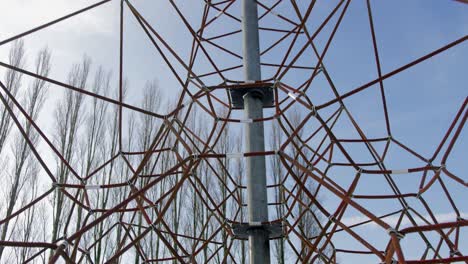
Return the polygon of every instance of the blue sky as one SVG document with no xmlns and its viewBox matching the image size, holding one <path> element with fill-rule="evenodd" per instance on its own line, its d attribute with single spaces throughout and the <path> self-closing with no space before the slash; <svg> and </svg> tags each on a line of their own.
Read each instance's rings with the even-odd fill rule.
<svg viewBox="0 0 468 264">
<path fill-rule="evenodd" d="M 467 95 L 468 46 L 465 42 L 429 60 L 384 81 L 393 137 L 427 157 L 433 153 Z M 374 21 L 383 74 L 388 72 L 468 34 L 468 6 L 455 1 L 402 1 L 372 1 Z M 52 77 L 59 80 L 66 80 L 66 73 L 73 63 L 78 62 L 84 53 L 93 58 L 94 65 L 101 65 L 113 71 L 116 83 L 118 68 L 118 45 L 119 1 L 113 1 L 91 11 L 24 38 L 29 56 L 45 45 L 52 49 L 53 59 Z M 377 78 L 365 1 L 361 0 L 352 2 L 324 60 L 326 66 L 339 92 L 344 93 Z M 174 97 L 181 88 L 126 8 L 125 41 L 125 76 L 130 80 L 129 103 L 138 104 L 145 82 L 156 79 L 166 97 Z M 0 18 L 0 40 L 22 32 L 32 27 L 88 5 L 95 1 L 28 0 L 12 1 L 0 0 L 0 8 L 3 14 Z M 155 28 L 184 60 L 188 58 L 192 38 L 167 1 L 134 1 L 136 6 Z M 344 101 L 368 137 L 386 137 L 385 124 L 378 86 L 374 85 L 365 91 Z M 448 167 L 466 182 L 468 139 L 464 130 L 448 162 Z M 387 166 L 393 169 L 422 166 L 400 149 L 391 147 Z M 440 189 L 436 188 L 427 194 L 432 206 L 445 221 L 453 221 L 453 211 L 445 200 L 440 198 Z M 178 5 L 197 30 L 203 6 L 197 1 L 179 1 Z M 389 193 L 382 180 L 370 175 L 363 175 L 363 182 L 357 189 L 363 193 Z M 318 78 L 308 92 L 308 96 L 319 104 L 328 100 L 331 94 L 324 78 Z M 457 206 L 466 215 L 468 211 L 466 188 L 448 179 L 447 186 L 456 199 Z M 324 17 L 336 1 L 318 3 L 307 25 L 312 31 Z M 404 174 L 393 177 L 402 188 L 417 192 L 419 174 Z M 220 21 L 206 34 L 240 29 L 240 24 L 221 15 Z M 375 232 L 375 244 L 386 244 L 385 232 L 372 224 L 359 228 L 363 233 Z M 344 120 L 334 131 L 342 137 L 355 137 L 357 132 Z M 219 64 L 241 64 L 240 60 L 211 48 Z M 301 82 L 305 75 L 300 71 L 292 71 L 282 81 L 293 86 Z M 241 53 L 240 34 L 220 43 Z M 374 212 L 389 212 L 394 205 L 384 205 L 374 202 L 364 203 Z M 280 47 L 265 56 L 264 61 L 278 62 L 284 49 Z M 326 27 L 323 34 L 319 35 L 316 43 L 321 51 L 332 28 Z M 298 60 L 300 65 L 315 66 L 316 59 L 311 53 Z M 338 169 L 329 176 L 345 183 L 348 171 Z M 273 17 L 269 17 L 259 25 L 288 26 Z M 262 47 L 274 40 L 275 35 L 261 32 Z M 52 120 L 52 109 L 46 109 L 40 117 L 46 124 Z M 332 208 L 339 201 L 324 193 L 324 203 Z M 289 7 L 280 5 L 277 12 L 289 17 L 294 15 Z M 207 63 L 200 61 L 195 69 L 199 73 L 210 70 Z M 351 150 L 358 161 L 369 157 L 356 148 Z M 5 61 L 9 46 L 0 46 L 0 61 Z M 229 78 L 242 80 L 242 73 L 239 69 L 228 74 Z M 350 223 L 363 217 L 356 212 L 345 216 Z M 59 88 L 52 86 L 50 101 L 60 97 Z M 355 263 L 356 259 L 347 255 L 341 259 L 343 263 Z M 264 67 L 262 73 L 264 78 L 269 78 L 274 71 Z M 216 78 L 206 79 L 212 85 L 219 83 Z M 468 234 L 465 228 L 462 232 L 466 242 Z M 468 246 L 465 242 L 459 246 L 466 251 Z M 364 262 L 360 263 L 375 263 L 375 258 Z M 231 10 L 238 10 L 239 4 L 235 4 Z M 33 66 L 31 57 L 27 67 Z M 271 110 L 266 110 L 264 114 L 271 115 Z M 177 71 L 183 72 L 182 67 L 177 67 Z M 409 237 L 409 248 L 413 245 Z M 342 243 L 349 241 L 343 238 Z"/>
</svg>

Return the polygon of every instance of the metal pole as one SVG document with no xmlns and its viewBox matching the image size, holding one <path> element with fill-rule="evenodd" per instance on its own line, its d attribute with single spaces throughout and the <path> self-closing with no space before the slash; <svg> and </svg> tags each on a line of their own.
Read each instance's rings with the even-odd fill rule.
<svg viewBox="0 0 468 264">
<path fill-rule="evenodd" d="M 249 255 L 251 264 L 261 264 L 270 263 L 270 259 L 269 236 L 268 231 L 258 223 L 268 221 L 268 213 L 266 179 L 265 156 L 247 157 L 246 175 L 247 181 L 248 219 L 251 226 L 259 225 L 259 228 L 251 228 L 249 231 Z M 242 7 L 243 56 L 245 81 L 254 81 L 261 80 L 259 45 L 258 18 L 257 4 L 255 0 L 242 0 Z M 253 123 L 246 123 L 245 129 L 246 139 L 246 152 L 264 152 L 264 129 L 263 122 L 257 122 Z M 263 92 L 254 90 L 247 92 L 244 96 L 244 113 L 246 119 L 254 119 L 263 118 Z"/>
</svg>

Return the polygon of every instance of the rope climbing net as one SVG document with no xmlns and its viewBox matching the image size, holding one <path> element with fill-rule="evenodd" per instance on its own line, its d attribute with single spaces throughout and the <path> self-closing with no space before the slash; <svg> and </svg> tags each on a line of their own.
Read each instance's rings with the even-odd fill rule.
<svg viewBox="0 0 468 264">
<path fill-rule="evenodd" d="M 119 1 L 104 0 L 0 42 L 1 46 L 110 4 L 120 4 L 118 98 L 112 98 L 2 62 L 0 66 L 49 83 L 57 89 L 63 88 L 103 102 L 118 109 L 118 147 L 114 153 L 105 153 L 109 159 L 87 174 L 81 175 L 19 101 L 2 81 L 0 99 L 14 121 L 14 126 L 25 136 L 25 129 L 20 120 L 25 119 L 37 133 L 44 148 L 49 148 L 71 176 L 65 182 L 61 182 L 33 144 L 26 138 L 34 156 L 52 184 L 51 188 L 0 221 L 0 226 L 12 222 L 59 192 L 71 207 L 62 217 L 66 231 L 79 210 L 84 214 L 76 230 L 65 232 L 55 241 L 0 241 L 0 246 L 34 248 L 27 262 L 35 262 L 48 253 L 51 264 L 61 259 L 73 263 L 91 263 L 104 241 L 115 244 L 103 261 L 112 264 L 135 253 L 143 263 L 171 261 L 186 263 L 197 262 L 246 263 L 247 239 L 233 231 L 233 226 L 245 226 L 249 230 L 255 223 L 246 223 L 246 188 L 243 170 L 245 159 L 254 156 L 265 156 L 267 160 L 269 223 L 263 223 L 280 229 L 271 240 L 272 255 L 289 263 L 335 263 L 345 261 L 351 255 L 369 259 L 373 263 L 435 263 L 468 262 L 468 257 L 461 246 L 468 236 L 462 203 L 466 200 L 466 180 L 451 169 L 450 157 L 461 136 L 468 116 L 468 97 L 461 98 L 460 106 L 438 143 L 426 142 L 435 148 L 431 154 L 423 154 L 394 132 L 386 81 L 422 63 L 435 63 L 432 59 L 466 43 L 467 36 L 447 41 L 445 45 L 386 72 L 382 69 L 379 36 L 385 32 L 376 32 L 371 1 L 365 1 L 360 15 L 366 17 L 375 74 L 373 78 L 345 91 L 336 79 L 327 56 L 352 4 L 350 0 L 328 3 L 329 9 L 321 9 L 322 16 L 314 16 L 320 1 L 258 1 L 261 45 L 262 74 L 269 77 L 260 81 L 241 81 L 242 65 L 240 0 L 199 1 L 202 13 L 195 15 L 174 0 L 167 1 L 171 14 L 185 29 L 187 41 L 183 52 L 168 41 L 153 22 L 154 11 L 146 10 L 134 1 Z M 132 52 L 125 49 L 127 20 L 133 21 L 141 30 L 163 64 L 174 81 L 170 89 L 177 90 L 177 102 L 166 112 L 155 112 L 124 101 L 125 55 Z M 260 87 L 272 89 L 274 96 L 272 105 L 266 108 L 264 119 L 243 119 L 229 96 L 230 91 Z M 157 129 L 146 149 L 128 149 L 124 143 L 127 113 L 133 112 L 157 120 Z M 267 152 L 242 152 L 242 146 L 226 146 L 224 137 L 235 137 L 247 123 L 264 122 L 266 130 Z M 364 99 L 375 114 L 380 131 L 368 134 L 369 125 L 363 122 L 354 104 L 363 104 Z M 117 163 L 124 164 L 127 174 L 111 169 Z M 204 123 L 203 132 L 191 120 L 201 117 Z M 104 208 L 100 202 L 104 196 L 114 197 Z M 449 218 L 440 219 L 439 212 L 451 214 Z"/>
</svg>

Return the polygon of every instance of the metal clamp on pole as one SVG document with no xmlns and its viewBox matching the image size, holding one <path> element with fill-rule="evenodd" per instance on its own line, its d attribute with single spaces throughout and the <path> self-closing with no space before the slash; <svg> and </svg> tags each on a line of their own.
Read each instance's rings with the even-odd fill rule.
<svg viewBox="0 0 468 264">
<path fill-rule="evenodd" d="M 280 222 L 266 223 L 254 222 L 252 223 L 237 223 L 232 225 L 232 230 L 234 234 L 234 238 L 238 239 L 242 239 L 244 240 L 248 239 L 251 234 L 255 232 L 255 230 L 261 229 L 267 232 L 269 240 L 278 239 L 284 237 L 283 224 Z"/>
</svg>

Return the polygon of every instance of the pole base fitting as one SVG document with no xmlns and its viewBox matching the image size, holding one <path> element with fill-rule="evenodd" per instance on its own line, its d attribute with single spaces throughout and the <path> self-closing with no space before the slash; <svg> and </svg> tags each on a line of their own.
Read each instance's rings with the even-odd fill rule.
<svg viewBox="0 0 468 264">
<path fill-rule="evenodd" d="M 284 228 L 282 222 L 275 222 L 271 223 L 232 223 L 232 230 L 234 234 L 235 239 L 247 240 L 252 230 L 256 230 L 261 229 L 267 231 L 269 235 L 269 240 L 278 239 L 284 237 Z"/>
<path fill-rule="evenodd" d="M 246 83 L 241 83 L 234 85 L 226 86 L 230 98 L 231 104 L 232 109 L 244 109 L 244 101 L 243 96 L 247 93 L 253 92 L 259 94 L 259 97 L 261 97 L 263 104 L 264 108 L 274 107 L 274 102 L 273 83 L 259 82 L 244 82 Z"/>
</svg>

